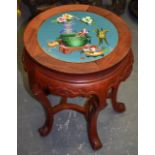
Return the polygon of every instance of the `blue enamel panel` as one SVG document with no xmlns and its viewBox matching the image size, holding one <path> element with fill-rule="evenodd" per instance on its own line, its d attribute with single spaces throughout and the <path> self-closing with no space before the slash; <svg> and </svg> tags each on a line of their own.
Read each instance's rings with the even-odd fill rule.
<svg viewBox="0 0 155 155">
<path fill-rule="evenodd" d="M 53 57 L 60 60 L 68 62 L 80 63 L 94 61 L 98 59 L 104 58 L 107 55 L 112 52 L 112 51 L 116 46 L 118 42 L 118 33 L 116 28 L 110 21 L 103 17 L 94 13 L 78 11 L 74 11 L 72 12 L 68 12 L 66 13 L 72 16 L 64 16 L 65 13 L 58 14 L 49 18 L 42 23 L 38 31 L 38 36 L 37 34 L 38 42 L 43 51 L 52 57 Z M 82 45 L 84 49 L 76 50 L 68 54 L 64 54 L 60 49 L 64 43 L 64 39 L 60 38 L 61 34 L 72 33 L 76 34 L 76 39 L 75 38 L 67 38 L 67 42 L 69 40 L 69 43 L 76 45 L 73 42 L 80 36 L 80 39 L 82 39 L 81 36 L 85 35 L 89 36 L 88 42 L 86 44 Z M 98 55 L 88 55 L 90 54 L 94 54 L 94 53 L 99 51 Z M 65 19 L 60 17 L 64 17 L 70 20 L 62 22 Z M 67 45 L 65 43 L 65 47 L 70 48 L 71 47 Z M 95 52 L 94 52 L 93 48 L 95 45 Z M 50 43 L 52 43 L 52 46 L 49 46 Z M 102 54 L 99 54 L 101 52 L 102 50 Z"/>
</svg>

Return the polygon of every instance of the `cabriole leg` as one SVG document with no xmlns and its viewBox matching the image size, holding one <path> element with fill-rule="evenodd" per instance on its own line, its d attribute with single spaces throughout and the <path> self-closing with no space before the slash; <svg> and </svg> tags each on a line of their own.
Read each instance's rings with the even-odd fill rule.
<svg viewBox="0 0 155 155">
<path fill-rule="evenodd" d="M 37 87 L 33 87 L 35 88 L 32 88 L 32 90 L 35 96 L 40 102 L 44 108 L 46 113 L 46 120 L 44 124 L 39 130 L 40 135 L 43 136 L 47 136 L 50 132 L 52 128 L 53 122 L 53 115 L 51 109 L 51 105 L 46 95 L 41 88 Z"/>
<path fill-rule="evenodd" d="M 93 99 L 93 102 L 89 102 L 94 104 L 90 104 L 89 107 L 88 122 L 88 134 L 90 143 L 93 149 L 96 150 L 100 149 L 102 146 L 102 144 L 98 135 L 97 128 L 97 121 L 99 113 L 106 105 L 105 101 L 106 97 L 103 95 L 99 95 L 102 97 L 97 98 L 99 97 L 95 96 L 91 99 Z"/>
</svg>

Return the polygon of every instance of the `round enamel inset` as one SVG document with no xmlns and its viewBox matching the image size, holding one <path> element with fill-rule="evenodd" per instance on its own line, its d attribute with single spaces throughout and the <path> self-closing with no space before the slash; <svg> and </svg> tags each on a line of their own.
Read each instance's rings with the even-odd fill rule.
<svg viewBox="0 0 155 155">
<path fill-rule="evenodd" d="M 107 55 L 111 53 L 116 46 L 118 42 L 118 33 L 116 28 L 110 21 L 103 17 L 94 13 L 78 11 L 72 11 L 74 12 L 69 12 L 58 14 L 49 18 L 42 23 L 38 31 L 37 39 L 39 44 L 43 51 L 52 57 L 59 60 L 68 62 L 77 63 L 81 63 L 94 61 L 103 58 Z"/>
</svg>

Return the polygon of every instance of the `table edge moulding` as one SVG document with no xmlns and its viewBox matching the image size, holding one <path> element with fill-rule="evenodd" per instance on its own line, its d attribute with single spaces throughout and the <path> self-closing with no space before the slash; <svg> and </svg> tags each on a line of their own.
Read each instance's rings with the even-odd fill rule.
<svg viewBox="0 0 155 155">
<path fill-rule="evenodd" d="M 75 110 L 81 113 L 85 116 L 88 126 L 88 135 L 90 143 L 93 149 L 96 150 L 101 148 L 102 144 L 97 131 L 97 119 L 100 112 L 102 110 L 107 106 L 106 99 L 111 99 L 113 109 L 117 112 L 124 112 L 126 108 L 124 104 L 117 101 L 117 94 L 120 83 L 128 78 L 132 70 L 133 62 L 133 55 L 131 47 L 131 34 L 127 25 L 121 18 L 107 10 L 93 6 L 85 5 L 66 5 L 50 9 L 38 15 L 33 19 L 30 22 L 26 28 L 24 35 L 24 41 L 25 49 L 23 53 L 23 58 L 22 58 L 25 70 L 28 74 L 29 84 L 33 94 L 40 102 L 44 108 L 46 112 L 46 119 L 44 125 L 39 130 L 41 136 L 47 136 L 51 131 L 54 119 L 54 115 L 58 112 L 62 110 L 68 109 Z M 37 33 L 40 26 L 46 19 L 59 13 L 67 12 L 70 11 L 86 11 L 98 14 L 106 18 L 112 22 L 118 30 L 119 39 L 117 45 L 112 52 L 105 57 L 91 62 L 81 63 L 71 63 L 58 60 L 50 56 L 43 51 L 40 47 L 37 40 Z M 86 103 L 82 106 L 78 105 L 78 103 L 68 103 L 67 98 L 73 98 L 79 96 L 86 97 L 87 99 Z M 61 96 L 61 100 L 59 104 L 54 106 L 48 99 L 46 96 L 50 94 Z M 88 67 L 84 67 L 85 64 Z"/>
</svg>

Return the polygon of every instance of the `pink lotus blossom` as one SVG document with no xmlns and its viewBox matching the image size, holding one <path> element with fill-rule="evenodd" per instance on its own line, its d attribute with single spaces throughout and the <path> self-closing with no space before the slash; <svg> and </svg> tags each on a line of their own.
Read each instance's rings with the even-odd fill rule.
<svg viewBox="0 0 155 155">
<path fill-rule="evenodd" d="M 82 29 L 84 30 L 81 30 L 81 32 L 77 33 L 81 36 L 86 36 L 84 35 L 88 34 L 88 30 L 86 29 Z"/>
<path fill-rule="evenodd" d="M 96 50 L 96 48 L 94 47 L 89 48 L 91 49 L 91 51 L 95 52 Z"/>
<path fill-rule="evenodd" d="M 63 23 L 66 22 L 66 18 L 62 17 L 58 17 L 57 20 L 59 23 Z"/>
<path fill-rule="evenodd" d="M 88 35 L 88 30 L 87 29 L 83 29 L 81 32 L 86 35 L 87 33 Z"/>
</svg>

